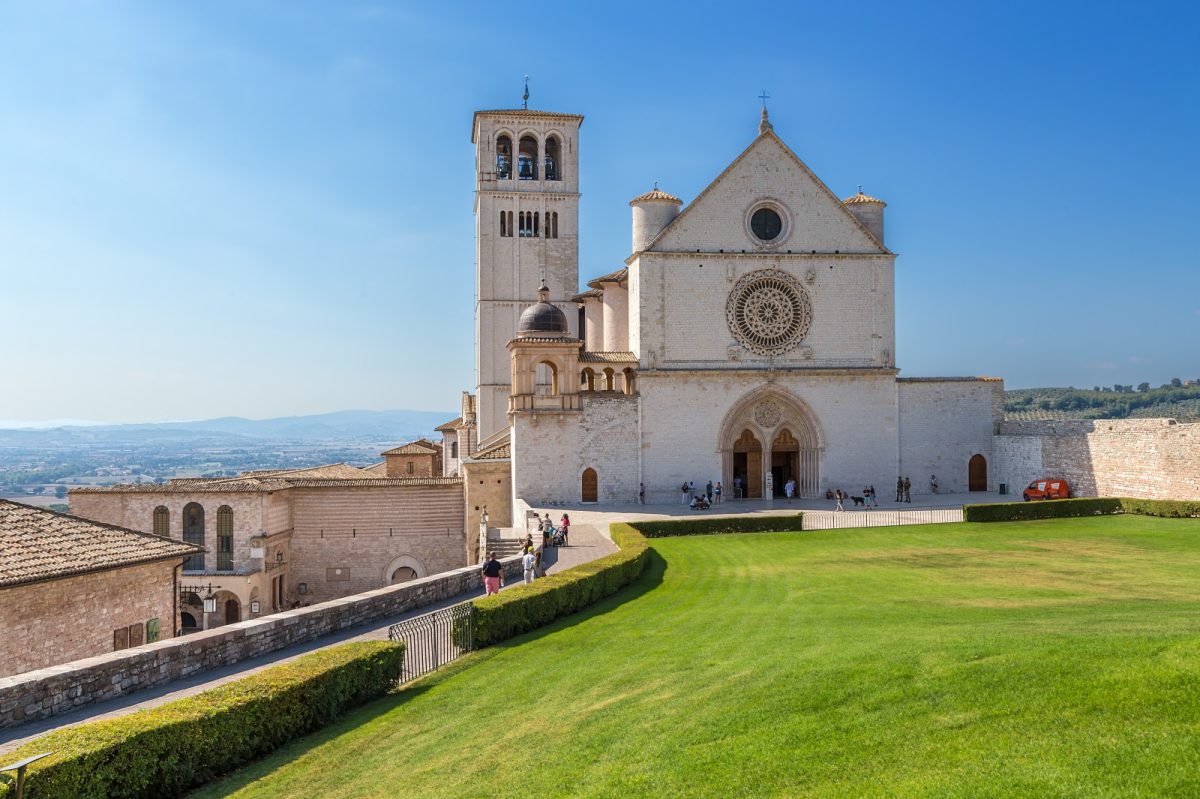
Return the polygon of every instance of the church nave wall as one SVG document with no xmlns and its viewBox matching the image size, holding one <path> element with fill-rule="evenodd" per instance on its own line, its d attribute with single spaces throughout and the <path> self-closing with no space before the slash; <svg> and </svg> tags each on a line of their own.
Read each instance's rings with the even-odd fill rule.
<svg viewBox="0 0 1200 799">
<path fill-rule="evenodd" d="M 993 447 L 994 435 L 1003 417 L 997 416 L 996 396 L 1003 396 L 1003 382 L 995 379 L 954 379 L 919 378 L 897 380 L 900 429 L 900 473 L 910 478 L 915 493 L 927 493 L 930 489 L 930 477 L 937 476 L 940 492 L 966 492 L 969 486 L 969 462 L 974 455 L 983 455 L 987 465 L 987 486 L 990 491 L 996 484 Z"/>
</svg>

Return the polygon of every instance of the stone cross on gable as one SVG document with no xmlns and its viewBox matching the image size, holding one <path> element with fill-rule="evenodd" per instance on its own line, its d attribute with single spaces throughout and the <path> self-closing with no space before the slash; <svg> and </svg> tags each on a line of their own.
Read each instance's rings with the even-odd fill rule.
<svg viewBox="0 0 1200 799">
<path fill-rule="evenodd" d="M 766 103 L 767 99 L 770 99 L 770 95 L 764 89 L 762 94 L 758 97 L 762 102 L 762 107 L 765 112 L 766 109 Z"/>
</svg>

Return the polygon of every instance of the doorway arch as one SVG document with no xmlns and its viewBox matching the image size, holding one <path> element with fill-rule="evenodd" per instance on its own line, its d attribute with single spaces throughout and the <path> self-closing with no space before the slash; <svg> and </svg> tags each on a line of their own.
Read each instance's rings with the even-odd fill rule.
<svg viewBox="0 0 1200 799">
<path fill-rule="evenodd" d="M 968 490 L 972 492 L 981 491 L 987 491 L 988 487 L 987 462 L 982 454 L 975 454 L 970 459 L 968 465 Z"/>
<path fill-rule="evenodd" d="M 588 467 L 583 471 L 581 479 L 581 501 L 587 503 L 594 503 L 598 502 L 598 473 L 592 468 Z"/>
<path fill-rule="evenodd" d="M 391 560 L 385 568 L 383 575 L 384 584 L 394 584 L 427 576 L 427 571 L 420 561 L 409 555 L 402 555 Z"/>
<path fill-rule="evenodd" d="M 224 604 L 224 624 L 232 624 L 240 621 L 240 603 L 235 599 L 227 599 Z"/>
<path fill-rule="evenodd" d="M 788 479 L 795 479 L 798 497 L 817 497 L 820 486 L 820 464 L 824 443 L 823 433 L 816 416 L 806 403 L 778 386 L 768 386 L 748 393 L 731 406 L 721 425 L 717 445 L 722 457 L 722 480 L 732 493 L 736 478 L 741 477 L 747 499 L 761 497 L 769 474 L 773 490 L 780 496 Z"/>
</svg>

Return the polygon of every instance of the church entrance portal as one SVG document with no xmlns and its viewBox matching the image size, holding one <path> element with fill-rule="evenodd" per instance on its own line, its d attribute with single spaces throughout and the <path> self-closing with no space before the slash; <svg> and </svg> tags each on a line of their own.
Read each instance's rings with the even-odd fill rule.
<svg viewBox="0 0 1200 799">
<path fill-rule="evenodd" d="M 820 437 L 812 414 L 801 402 L 784 393 L 758 391 L 746 397 L 731 410 L 722 426 L 723 481 L 728 496 L 733 497 L 739 478 L 745 498 L 762 498 L 767 475 L 774 496 L 784 496 L 788 480 L 796 480 L 797 496 L 816 497 L 819 489 Z"/>
<path fill-rule="evenodd" d="M 598 502 L 598 476 L 596 471 L 592 468 L 588 468 L 583 471 L 582 477 L 581 496 L 582 502 L 589 503 L 593 503 Z"/>
<path fill-rule="evenodd" d="M 968 487 L 970 492 L 983 491 L 987 491 L 987 463 L 985 458 L 980 454 L 975 454 L 970 458 L 968 466 Z"/>
</svg>

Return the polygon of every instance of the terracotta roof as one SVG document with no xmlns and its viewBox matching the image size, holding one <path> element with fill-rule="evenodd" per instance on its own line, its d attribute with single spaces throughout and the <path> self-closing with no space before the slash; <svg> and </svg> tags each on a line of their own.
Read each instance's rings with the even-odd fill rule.
<svg viewBox="0 0 1200 799">
<path fill-rule="evenodd" d="M 440 432 L 446 432 L 458 429 L 462 424 L 462 417 L 460 416 L 435 428 L 435 431 Z"/>
<path fill-rule="evenodd" d="M 598 352 L 581 352 L 579 362 L 590 363 L 639 363 L 638 357 L 633 352 L 617 351 L 600 351 Z"/>
<path fill-rule="evenodd" d="M 365 467 L 361 470 L 368 476 L 373 477 L 381 475 L 386 476 L 386 469 L 387 465 L 386 461 L 382 461 L 369 467 Z"/>
<path fill-rule="evenodd" d="M 205 551 L 203 547 L 149 534 L 0 499 L 0 588 L 168 559 L 180 559 Z"/>
<path fill-rule="evenodd" d="M 310 478 L 356 479 L 363 478 L 363 469 L 344 463 L 339 463 L 315 467 L 284 470 L 264 470 L 244 472 L 240 474 L 238 478 L 260 478 L 275 477 L 287 479 Z"/>
<path fill-rule="evenodd" d="M 961 376 L 959 377 L 896 377 L 897 382 L 999 382 L 1003 382 L 1003 378 L 984 376 Z"/>
<path fill-rule="evenodd" d="M 662 191 L 655 186 L 652 190 L 636 197 L 630 201 L 630 205 L 643 201 L 668 201 L 682 205 L 682 200 L 675 196 Z"/>
<path fill-rule="evenodd" d="M 845 204 L 875 203 L 886 206 L 886 202 L 880 199 L 864 194 L 860 188 L 857 194 L 842 201 Z"/>
<path fill-rule="evenodd" d="M 593 288 L 576 295 L 571 298 L 571 301 L 576 302 L 582 302 L 590 299 L 602 297 L 603 293 L 602 289 Z"/>
<path fill-rule="evenodd" d="M 255 478 L 219 480 L 183 485 L 123 484 L 101 487 L 86 487 L 71 489 L 70 494 L 125 493 L 155 494 L 162 493 L 257 493 L 288 489 L 298 487 L 379 487 L 409 485 L 446 485 L 458 482 L 458 478 L 403 477 L 395 478 L 379 477 L 376 471 L 360 470 L 359 478 L 295 478 L 262 480 Z"/>
<path fill-rule="evenodd" d="M 511 447 L 509 442 L 506 441 L 485 450 L 472 454 L 472 459 L 477 460 L 505 460 L 511 458 Z"/>
<path fill-rule="evenodd" d="M 620 269 L 589 281 L 587 285 L 592 288 L 602 290 L 600 284 L 605 283 L 618 283 L 626 279 L 628 275 L 628 267 L 624 267 Z"/>
<path fill-rule="evenodd" d="M 525 343 L 553 343 L 578 344 L 582 343 L 580 339 L 563 336 L 522 336 L 513 340 Z"/>
<path fill-rule="evenodd" d="M 435 447 L 426 444 L 419 441 L 415 441 L 394 448 L 381 453 L 382 456 L 413 455 L 429 455 L 436 454 L 437 450 Z"/>
</svg>

